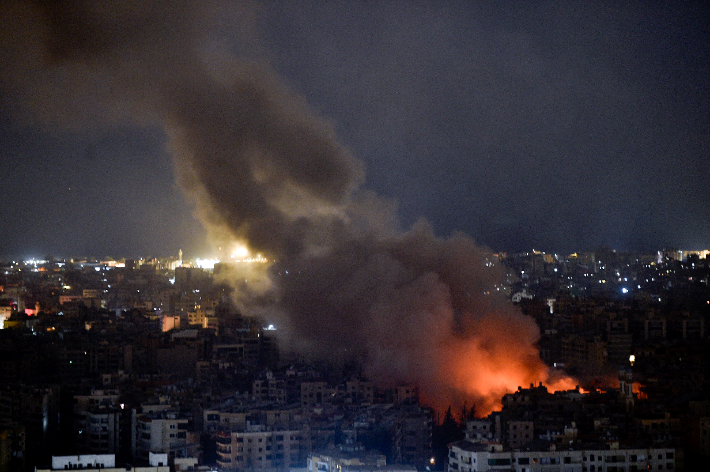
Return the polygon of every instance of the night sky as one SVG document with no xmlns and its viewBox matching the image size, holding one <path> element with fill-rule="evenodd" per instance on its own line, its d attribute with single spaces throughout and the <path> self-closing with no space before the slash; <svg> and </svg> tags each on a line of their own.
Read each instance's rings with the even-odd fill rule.
<svg viewBox="0 0 710 472">
<path fill-rule="evenodd" d="M 213 30 L 212 45 L 269 64 L 312 108 L 332 124 L 341 143 L 366 164 L 364 188 L 396 201 L 404 229 L 424 217 L 441 237 L 460 230 L 495 251 L 540 250 L 566 252 L 592 250 L 604 244 L 618 250 L 703 249 L 710 247 L 710 7 L 701 2 L 525 2 L 515 8 L 504 2 L 319 2 L 283 1 L 258 6 L 238 42 L 228 14 Z M 52 127 L 24 107 L 4 73 L 0 81 L 0 257 L 167 256 L 182 248 L 187 258 L 209 256 L 211 250 L 191 202 L 176 183 L 166 137 L 160 127 L 122 121 L 104 126 Z M 19 61 L 15 49 L 2 47 L 0 67 Z M 93 107 L 90 101 L 71 108 Z"/>
</svg>

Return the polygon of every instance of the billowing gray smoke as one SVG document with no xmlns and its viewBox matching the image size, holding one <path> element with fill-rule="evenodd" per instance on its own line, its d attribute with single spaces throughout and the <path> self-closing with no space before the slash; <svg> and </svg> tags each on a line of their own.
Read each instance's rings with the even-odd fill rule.
<svg viewBox="0 0 710 472">
<path fill-rule="evenodd" d="M 44 123 L 80 129 L 123 121 L 161 127 L 168 136 L 179 182 L 194 201 L 199 215 L 212 238 L 225 244 L 239 240 L 275 261 L 265 278 L 253 273 L 255 283 L 233 280 L 240 289 L 239 301 L 244 311 L 276 323 L 285 347 L 314 356 L 360 360 L 369 376 L 381 383 L 417 382 L 424 397 L 438 406 L 465 401 L 476 402 L 481 414 L 493 407 L 504 393 L 527 383 L 547 380 L 547 372 L 533 345 L 539 334 L 536 324 L 499 299 L 483 295 L 501 276 L 471 239 L 459 233 L 448 239 L 436 238 L 424 220 L 405 232 L 399 231 L 394 205 L 360 188 L 364 180 L 364 165 L 337 141 L 332 126 L 314 114 L 302 98 L 289 91 L 267 65 L 255 58 L 250 20 L 259 9 L 249 4 L 236 6 L 212 2 L 134 0 L 112 3 L 89 1 L 58 2 L 24 1 L 4 2 L 1 60 L 3 88 L 22 105 L 24 112 Z M 239 49 L 239 57 L 223 50 L 214 30 L 217 20 L 233 22 L 231 50 Z"/>
</svg>

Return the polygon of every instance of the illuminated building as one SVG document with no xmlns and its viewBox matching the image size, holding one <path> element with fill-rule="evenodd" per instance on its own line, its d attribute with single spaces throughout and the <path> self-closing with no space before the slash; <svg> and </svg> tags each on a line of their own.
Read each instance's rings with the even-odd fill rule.
<svg viewBox="0 0 710 472">
<path fill-rule="evenodd" d="M 327 472 L 350 472 L 381 471 L 396 472 L 400 471 L 407 472 L 412 472 L 416 470 L 415 466 L 407 465 L 386 465 L 386 460 L 384 455 L 361 453 L 356 452 L 352 453 L 347 453 L 337 450 L 329 450 L 324 452 L 311 454 L 308 458 L 308 472 L 314 472 L 318 471 Z"/>
<path fill-rule="evenodd" d="M 44 468 L 36 467 L 35 472 L 47 472 L 71 470 L 81 470 L 85 472 L 170 472 L 171 468 L 168 465 L 167 454 L 155 454 L 151 453 L 148 460 L 149 466 L 132 467 L 128 466 L 116 467 L 114 454 L 96 454 L 65 456 L 52 456 L 51 463 L 51 468 Z"/>
<path fill-rule="evenodd" d="M 215 309 L 204 309 L 199 307 L 194 311 L 188 311 L 188 325 L 198 325 L 204 328 L 216 328 L 218 324 L 218 320 L 215 314 Z"/>
<path fill-rule="evenodd" d="M 12 314 L 12 307 L 8 306 L 0 306 L 0 329 L 4 329 L 4 324 L 6 320 L 10 319 L 10 318 Z"/>
<path fill-rule="evenodd" d="M 673 470 L 675 466 L 675 449 L 667 448 L 621 449 L 605 449 L 592 447 L 586 448 L 566 448 L 562 450 L 547 449 L 531 450 L 516 450 L 504 451 L 500 448 L 485 444 L 464 440 L 449 444 L 449 472 L 483 472 L 494 471 L 537 472 L 541 471 L 552 472 L 616 472 L 625 471 L 630 472 L 650 470 Z"/>
<path fill-rule="evenodd" d="M 134 447 L 133 456 L 141 460 L 147 460 L 150 452 L 172 453 L 179 457 L 185 457 L 192 456 L 199 448 L 199 438 L 188 431 L 190 420 L 169 410 L 155 411 L 137 416 L 134 422 L 135 427 L 133 432 L 134 436 L 133 441 Z"/>
</svg>

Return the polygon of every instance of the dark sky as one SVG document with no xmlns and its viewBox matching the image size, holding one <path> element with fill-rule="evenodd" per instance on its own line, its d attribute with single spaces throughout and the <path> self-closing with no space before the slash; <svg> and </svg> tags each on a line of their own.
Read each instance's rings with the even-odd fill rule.
<svg viewBox="0 0 710 472">
<path fill-rule="evenodd" d="M 271 1 L 257 11 L 253 32 L 255 48 L 248 53 L 269 62 L 287 83 L 332 123 L 340 139 L 367 166 L 364 187 L 396 201 L 405 228 L 423 216 L 441 236 L 462 230 L 480 243 L 501 251 L 537 250 L 571 252 L 607 245 L 620 250 L 701 249 L 710 247 L 710 11 L 702 2 L 530 2 L 513 7 L 504 2 L 317 2 Z M 49 129 L 27 114 L 3 82 L 0 98 L 0 256 L 166 256 L 182 248 L 187 257 L 209 256 L 203 229 L 174 179 L 171 158 L 161 129 L 128 124 L 83 130 Z M 229 23 L 215 30 L 215 43 L 229 45 Z M 244 53 L 244 41 L 231 48 L 236 56 Z"/>
</svg>

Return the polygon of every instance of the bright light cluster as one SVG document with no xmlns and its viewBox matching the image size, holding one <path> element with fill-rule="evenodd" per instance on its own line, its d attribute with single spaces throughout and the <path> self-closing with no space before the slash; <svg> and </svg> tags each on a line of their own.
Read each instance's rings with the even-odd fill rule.
<svg viewBox="0 0 710 472">
<path fill-rule="evenodd" d="M 258 255 L 255 257 L 240 259 L 234 259 L 233 262 L 240 262 L 253 263 L 251 262 L 260 263 L 267 263 L 268 259 L 265 258 L 260 255 Z"/>
<path fill-rule="evenodd" d="M 203 269 L 214 269 L 214 265 L 220 262 L 218 259 L 199 259 L 199 258 L 195 260 L 195 262 L 196 266 Z"/>
<path fill-rule="evenodd" d="M 251 253 L 247 246 L 242 244 L 238 244 L 233 251 L 230 256 L 230 262 L 245 262 L 250 263 L 254 262 L 261 263 L 267 263 L 269 260 L 261 256 L 261 254 L 257 254 L 256 256 L 251 256 Z"/>
</svg>

